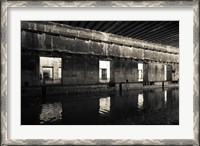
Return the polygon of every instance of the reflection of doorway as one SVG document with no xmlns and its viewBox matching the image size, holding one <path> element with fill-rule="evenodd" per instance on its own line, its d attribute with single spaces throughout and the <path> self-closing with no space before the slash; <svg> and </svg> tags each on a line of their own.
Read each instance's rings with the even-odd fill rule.
<svg viewBox="0 0 200 146">
<path fill-rule="evenodd" d="M 99 61 L 99 81 L 102 83 L 108 83 L 110 80 L 110 61 Z"/>
<path fill-rule="evenodd" d="M 104 98 L 100 98 L 99 101 L 99 113 L 103 115 L 109 114 L 110 110 L 110 106 L 111 102 L 110 104 L 111 100 L 110 102 L 110 97 L 106 97 Z"/>
</svg>

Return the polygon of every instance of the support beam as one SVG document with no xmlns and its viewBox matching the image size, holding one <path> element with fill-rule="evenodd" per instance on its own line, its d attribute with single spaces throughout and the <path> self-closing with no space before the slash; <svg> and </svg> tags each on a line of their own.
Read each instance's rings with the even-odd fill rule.
<svg viewBox="0 0 200 146">
<path fill-rule="evenodd" d="M 133 39 L 125 37 L 120 37 L 116 35 L 112 35 L 105 33 L 94 31 L 87 30 L 79 28 L 70 27 L 70 26 L 57 25 L 49 23 L 45 23 L 29 22 L 23 22 L 22 27 L 22 29 L 25 29 L 33 31 L 37 31 L 43 33 L 49 33 L 57 35 L 66 36 L 79 37 L 84 39 L 88 39 L 106 42 L 109 43 L 113 43 L 120 44 L 128 46 L 130 46 L 152 50 L 171 53 L 179 53 L 179 52 L 178 48 L 173 47 L 159 44 L 153 43 L 149 43 L 145 41 L 142 41 L 137 39 Z"/>
</svg>

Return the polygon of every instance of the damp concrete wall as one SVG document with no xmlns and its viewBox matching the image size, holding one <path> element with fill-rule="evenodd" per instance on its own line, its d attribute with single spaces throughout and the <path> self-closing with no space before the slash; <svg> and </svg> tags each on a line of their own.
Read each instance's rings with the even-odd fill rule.
<svg viewBox="0 0 200 146">
<path fill-rule="evenodd" d="M 173 64 L 172 67 L 172 81 L 178 81 L 179 79 L 179 64 Z"/>
<path fill-rule="evenodd" d="M 148 75 L 148 81 L 164 81 L 164 65 L 162 64 L 153 63 L 149 63 L 148 66 L 148 73 L 147 71 Z"/>
<path fill-rule="evenodd" d="M 62 74 L 63 84 L 98 84 L 99 82 L 99 61 L 97 57 L 93 56 L 89 57 L 85 56 L 74 55 L 76 56 L 67 56 L 62 58 L 62 67 L 63 69 Z"/>
<path fill-rule="evenodd" d="M 89 56 L 91 57 L 81 55 L 77 55 L 75 56 L 67 56 L 63 57 L 62 68 L 63 66 L 63 77 L 62 75 L 63 80 L 63 84 L 98 84 L 99 82 L 99 60 L 106 60 L 106 59 L 95 57 L 97 56 Z M 116 83 L 125 82 L 137 82 L 138 80 L 138 63 L 134 62 L 134 61 L 122 59 L 112 59 L 114 60 L 109 60 L 110 62 L 111 77 L 110 81 Z"/>
<path fill-rule="evenodd" d="M 22 22 L 22 47 L 28 49 L 40 50 L 51 51 L 60 51 L 70 53 L 89 54 L 109 56 L 114 56 L 118 57 L 139 59 L 159 61 L 162 62 L 178 62 L 179 55 L 178 57 L 179 52 L 178 48 L 151 43 L 147 43 L 147 42 L 129 38 L 123 37 L 116 35 L 100 32 L 83 29 L 66 26 L 47 23 L 27 22 Z"/>
<path fill-rule="evenodd" d="M 38 85 L 40 84 L 39 71 L 39 55 L 35 54 L 27 53 L 21 53 L 21 86 L 27 86 Z"/>
<path fill-rule="evenodd" d="M 113 74 L 115 79 L 113 80 L 118 83 L 123 82 L 137 82 L 138 80 L 138 63 L 130 60 L 122 59 L 115 59 L 114 62 L 114 74 Z"/>
<path fill-rule="evenodd" d="M 138 63 L 144 62 L 144 70 L 143 74 L 145 82 L 154 81 L 164 81 L 164 65 L 167 64 L 167 80 L 172 81 L 178 80 L 179 68 L 179 52 L 178 48 L 175 48 L 158 44 L 149 43 L 138 40 L 105 33 L 66 26 L 48 23 L 34 22 L 22 22 L 21 39 L 21 44 L 22 48 L 21 52 L 22 56 L 22 85 L 40 85 L 41 82 L 39 78 L 39 56 L 45 56 L 58 57 L 62 58 L 62 84 L 65 85 L 70 84 L 74 85 L 83 84 L 99 84 L 99 60 L 110 60 L 111 81 L 116 83 L 125 82 L 138 82 Z"/>
<path fill-rule="evenodd" d="M 165 72 L 164 68 L 165 64 L 155 63 L 148 63 L 143 65 L 144 72 L 143 77 L 143 81 L 146 82 L 160 81 L 178 81 L 179 72 L 178 68 L 180 67 L 177 65 L 171 64 L 173 65 L 166 65 L 167 70 L 166 75 L 166 80 L 165 79 Z"/>
</svg>

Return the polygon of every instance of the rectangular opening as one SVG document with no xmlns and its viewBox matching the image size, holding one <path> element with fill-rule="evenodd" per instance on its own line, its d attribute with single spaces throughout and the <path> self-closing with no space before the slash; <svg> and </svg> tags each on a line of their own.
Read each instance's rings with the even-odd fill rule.
<svg viewBox="0 0 200 146">
<path fill-rule="evenodd" d="M 49 80 L 53 80 L 53 67 L 44 67 L 43 65 L 42 70 L 42 75 L 44 79 Z"/>
<path fill-rule="evenodd" d="M 167 79 L 167 65 L 164 65 L 164 81 L 168 80 Z"/>
<path fill-rule="evenodd" d="M 61 69 L 62 60 L 61 58 L 53 57 L 40 57 L 40 78 L 41 84 L 57 84 L 61 83 L 62 73 L 62 67 Z"/>
<path fill-rule="evenodd" d="M 58 74 L 58 78 L 62 79 L 61 78 L 62 76 L 62 71 L 61 67 L 59 67 Z"/>
<path fill-rule="evenodd" d="M 99 81 L 102 83 L 108 83 L 110 80 L 110 61 L 99 61 Z"/>
<path fill-rule="evenodd" d="M 143 64 L 142 63 L 138 63 L 138 81 L 143 81 Z"/>
<path fill-rule="evenodd" d="M 102 69 L 102 78 L 103 80 L 107 80 L 107 69 Z"/>
</svg>

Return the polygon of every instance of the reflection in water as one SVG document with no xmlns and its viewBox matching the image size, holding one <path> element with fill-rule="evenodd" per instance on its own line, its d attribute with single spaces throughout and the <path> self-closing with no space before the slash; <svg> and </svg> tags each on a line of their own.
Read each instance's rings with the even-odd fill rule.
<svg viewBox="0 0 200 146">
<path fill-rule="evenodd" d="M 100 98 L 99 101 L 99 113 L 104 115 L 105 113 L 109 113 L 110 111 L 110 97 L 105 97 L 107 98 Z"/>
<path fill-rule="evenodd" d="M 22 125 L 41 124 L 46 124 L 69 125 L 175 125 L 179 124 L 179 88 L 169 88 L 164 91 L 160 88 L 155 89 L 139 90 L 133 90 L 125 91 L 120 94 L 116 92 L 108 94 L 78 94 L 62 96 L 51 97 L 47 97 L 46 105 L 40 102 L 36 103 L 30 102 L 30 99 L 26 102 L 24 101 L 22 105 Z"/>
<path fill-rule="evenodd" d="M 138 94 L 138 107 L 137 105 L 138 109 L 143 109 L 143 107 L 144 99 L 143 94 Z"/>
<path fill-rule="evenodd" d="M 167 103 L 167 90 L 165 90 L 164 93 L 164 100 L 166 106 Z"/>
<path fill-rule="evenodd" d="M 43 124 L 47 122 L 52 122 L 62 119 L 62 114 L 61 116 L 62 110 L 62 106 L 61 102 L 57 102 L 59 103 L 47 104 L 43 104 L 42 107 L 40 117 L 40 124 Z"/>
</svg>

